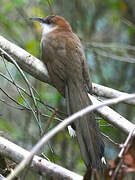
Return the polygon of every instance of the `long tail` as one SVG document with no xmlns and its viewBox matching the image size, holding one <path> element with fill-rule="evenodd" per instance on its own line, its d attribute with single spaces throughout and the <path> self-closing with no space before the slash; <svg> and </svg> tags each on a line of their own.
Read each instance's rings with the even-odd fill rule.
<svg viewBox="0 0 135 180">
<path fill-rule="evenodd" d="M 93 113 L 89 113 L 77 119 L 74 123 L 77 138 L 80 148 L 81 153 L 85 164 L 87 167 L 88 168 L 90 167 L 98 169 L 102 167 L 101 157 L 102 158 L 104 154 L 104 145 L 101 134 L 100 133 L 99 128 L 94 117 Z M 68 100 L 70 111 L 71 115 L 72 114 L 92 104 L 88 96 L 86 91 L 85 91 L 84 87 L 80 87 L 80 85 L 79 83 L 75 83 L 71 80 L 68 80 L 67 84 L 68 90 Z"/>
</svg>

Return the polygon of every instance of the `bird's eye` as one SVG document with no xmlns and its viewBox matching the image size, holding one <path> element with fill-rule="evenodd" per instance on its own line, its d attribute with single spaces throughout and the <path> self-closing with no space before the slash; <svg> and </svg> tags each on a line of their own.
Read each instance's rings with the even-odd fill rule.
<svg viewBox="0 0 135 180">
<path fill-rule="evenodd" d="M 55 19 L 56 21 L 55 17 L 52 17 L 48 18 L 48 24 L 52 24 L 55 23 Z"/>
<path fill-rule="evenodd" d="M 48 19 L 48 24 L 51 24 L 52 22 L 52 20 L 50 19 Z"/>
<path fill-rule="evenodd" d="M 55 17 L 49 17 L 44 19 L 44 23 L 48 24 L 52 24 L 55 23 Z"/>
</svg>

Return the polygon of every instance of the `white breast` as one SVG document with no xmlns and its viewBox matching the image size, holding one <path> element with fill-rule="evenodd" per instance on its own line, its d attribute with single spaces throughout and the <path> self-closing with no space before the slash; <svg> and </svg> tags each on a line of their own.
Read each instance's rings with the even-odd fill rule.
<svg viewBox="0 0 135 180">
<path fill-rule="evenodd" d="M 56 29 L 56 25 L 54 28 L 51 24 L 47 24 L 43 23 L 42 25 L 41 23 L 42 32 L 42 36 L 40 44 L 40 48 L 42 49 L 42 42 L 44 41 L 45 43 L 46 39 L 46 35 Z"/>
</svg>

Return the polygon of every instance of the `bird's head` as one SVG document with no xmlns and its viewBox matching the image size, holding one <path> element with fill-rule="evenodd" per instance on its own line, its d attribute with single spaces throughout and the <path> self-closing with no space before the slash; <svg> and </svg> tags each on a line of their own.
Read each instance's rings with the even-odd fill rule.
<svg viewBox="0 0 135 180">
<path fill-rule="evenodd" d="M 71 27 L 70 25 L 63 17 L 54 15 L 49 15 L 51 16 L 48 16 L 44 18 L 35 17 L 33 18 L 29 18 L 32 20 L 40 22 L 42 29 L 42 35 L 45 35 L 50 32 L 54 30 L 55 29 L 63 30 L 67 31 L 71 31 Z"/>
</svg>

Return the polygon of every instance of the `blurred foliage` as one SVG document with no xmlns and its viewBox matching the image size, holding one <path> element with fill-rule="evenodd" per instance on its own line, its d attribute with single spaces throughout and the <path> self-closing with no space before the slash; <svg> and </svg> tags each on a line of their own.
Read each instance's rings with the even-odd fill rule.
<svg viewBox="0 0 135 180">
<path fill-rule="evenodd" d="M 90 69 L 92 81 L 112 88 L 131 93 L 135 91 L 134 81 L 135 83 L 135 64 L 127 62 L 129 58 L 135 58 L 135 40 L 135 1 L 127 0 L 101 0 L 103 1 L 93 0 L 34 0 L 30 1 L 24 0 L 0 0 L 0 34 L 19 46 L 23 48 L 35 56 L 41 59 L 40 44 L 41 29 L 38 23 L 34 23 L 29 20 L 30 17 L 43 17 L 49 15 L 51 11 L 66 18 L 70 23 L 74 31 L 81 39 L 85 49 L 87 59 Z M 29 150 L 37 141 L 40 138 L 38 126 L 33 115 L 30 111 L 15 109 L 0 101 L 0 130 L 3 131 L 8 132 L 8 136 L 18 144 Z M 42 150 L 50 160 L 79 173 L 84 173 L 85 168 L 80 156 L 76 140 L 69 137 L 67 130 L 64 130 L 57 135 L 49 142 L 52 148 L 52 151 L 49 145 L 46 145 Z M 31 83 L 39 93 L 43 101 L 51 106 L 56 107 L 65 113 L 65 101 L 55 89 L 46 84 L 42 83 L 25 73 L 25 74 Z M 0 75 L 0 87 L 4 90 L 19 103 L 26 105 L 26 103 L 19 94 L 14 86 Z M 124 141 L 125 137 L 120 131 L 112 127 L 108 127 L 106 122 L 101 119 L 101 125 L 106 125 L 106 126 L 101 127 L 102 131 L 115 141 L 121 143 Z M 135 121 L 134 113 L 135 113 L 134 107 L 122 104 L 119 104 L 112 107 L 129 120 L 133 122 Z M 9 63 L 6 63 L 9 71 L 12 75 L 15 82 L 26 90 L 28 89 L 22 77 L 15 67 Z M 113 159 L 117 154 L 118 150 L 117 146 L 109 142 L 106 138 L 106 153 L 107 159 Z M 8 104 L 17 105 L 4 94 L 0 91 L 0 99 L 4 99 Z M 45 115 L 53 115 L 50 111 L 41 104 L 37 103 L 40 109 Z M 9 76 L 2 60 L 0 57 L 0 71 L 7 76 Z M 48 121 L 48 117 L 41 116 L 42 128 L 45 129 L 46 124 Z M 23 94 L 32 107 L 33 103 L 30 98 Z M 54 120 L 50 127 L 50 128 L 54 127 L 59 121 Z M 38 179 L 37 177 L 33 176 L 32 179 Z M 96 45 L 91 44 L 96 42 Z"/>
</svg>

